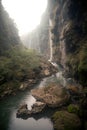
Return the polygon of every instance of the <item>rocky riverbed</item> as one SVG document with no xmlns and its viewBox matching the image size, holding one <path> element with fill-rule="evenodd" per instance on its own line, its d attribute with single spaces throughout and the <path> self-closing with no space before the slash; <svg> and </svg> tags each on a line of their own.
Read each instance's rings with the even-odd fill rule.
<svg viewBox="0 0 87 130">
<path fill-rule="evenodd" d="M 32 87 L 33 86 L 39 82 L 39 80 L 40 82 L 42 78 L 50 76 L 58 71 L 58 69 L 56 68 L 49 62 L 44 59 L 42 59 L 40 63 L 40 66 L 35 69 L 30 73 L 29 74 L 30 79 L 29 77 L 29 79 L 25 79 L 25 80 L 20 82 L 17 88 L 16 84 L 15 82 L 14 88 L 10 85 L 12 84 L 8 84 L 6 88 L 3 90 L 4 89 L 0 90 L 0 99 L 4 98 L 6 96 L 12 95 L 16 95 L 16 92 L 19 91 L 23 91 L 27 89 L 31 89 Z"/>
<path fill-rule="evenodd" d="M 37 88 L 31 90 L 31 92 L 32 96 L 36 99 L 36 103 L 33 104 L 30 111 L 27 106 L 27 104 L 23 105 L 21 105 L 23 106 L 18 108 L 17 115 L 18 118 L 23 118 L 23 119 L 27 118 L 32 117 L 39 114 L 43 112 L 44 114 L 44 110 L 47 111 L 48 111 L 49 108 L 53 110 L 57 109 L 55 114 L 55 110 L 53 115 L 50 116 L 52 116 L 52 120 L 54 125 L 54 128 L 58 130 L 66 130 L 66 128 L 70 130 L 75 130 L 79 129 L 79 130 L 86 126 L 87 113 L 87 109 L 86 104 L 87 104 L 86 95 L 86 90 L 82 88 L 79 84 L 73 83 L 69 83 L 69 81 L 65 87 L 59 83 L 54 81 L 55 78 L 58 78 L 55 75 L 51 77 L 50 82 L 49 82 L 45 85 L 41 87 L 37 87 Z"/>
<path fill-rule="evenodd" d="M 24 105 L 19 106 L 17 113 L 17 117 L 19 117 L 23 118 L 27 116 L 28 117 L 33 116 L 31 115 L 37 114 L 43 111 L 43 109 L 46 109 L 46 106 L 52 108 L 61 107 L 66 104 L 67 104 L 70 98 L 70 96 L 66 89 L 61 86 L 61 85 L 52 84 L 50 86 L 34 89 L 31 91 L 32 96 L 35 97 L 36 101 L 37 102 L 33 104 L 31 110 L 28 110 L 27 104 L 22 104 Z"/>
</svg>

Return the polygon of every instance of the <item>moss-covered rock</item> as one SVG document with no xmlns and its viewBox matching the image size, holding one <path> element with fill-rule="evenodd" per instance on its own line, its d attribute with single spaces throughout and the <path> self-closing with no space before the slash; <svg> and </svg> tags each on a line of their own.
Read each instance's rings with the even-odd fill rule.
<svg viewBox="0 0 87 130">
<path fill-rule="evenodd" d="M 66 111 L 59 111 L 55 113 L 52 118 L 54 126 L 55 129 L 58 130 L 80 130 L 81 126 L 81 124 L 80 120 L 77 115 L 70 113 L 69 113 Z"/>
<path fill-rule="evenodd" d="M 70 104 L 67 109 L 68 109 L 68 112 L 72 113 L 79 114 L 79 110 L 80 110 L 79 106 L 74 104 Z"/>
</svg>

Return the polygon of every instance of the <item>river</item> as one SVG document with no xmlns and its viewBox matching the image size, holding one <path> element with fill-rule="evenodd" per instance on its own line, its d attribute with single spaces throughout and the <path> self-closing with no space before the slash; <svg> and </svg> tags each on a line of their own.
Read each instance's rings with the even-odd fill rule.
<svg viewBox="0 0 87 130">
<path fill-rule="evenodd" d="M 20 118 L 16 118 L 16 113 L 19 105 L 25 102 L 26 103 L 28 104 L 28 108 L 31 109 L 31 105 L 36 101 L 34 97 L 31 95 L 30 91 L 27 91 L 23 92 L 18 92 L 16 96 L 9 96 L 8 98 L 4 98 L 4 99 L 0 101 L 0 130 L 53 130 L 53 125 L 50 118 L 53 112 L 54 111 L 50 109 L 45 111 L 45 112 L 34 117 L 29 118 L 25 120 Z M 40 87 L 44 86 L 47 81 L 52 80 L 52 76 L 48 78 L 44 78 L 39 84 L 34 86 L 36 89 L 36 87 Z"/>
<path fill-rule="evenodd" d="M 28 105 L 28 109 L 31 109 L 31 106 L 36 102 L 35 98 L 31 95 L 30 90 L 26 90 L 25 92 L 19 92 L 15 95 L 17 96 L 10 96 L 0 101 L 0 130 L 53 130 L 53 124 L 51 120 L 51 117 L 54 112 L 54 109 L 48 109 L 43 112 L 45 113 L 41 113 L 35 116 L 36 117 L 31 117 L 27 119 L 25 119 L 17 118 L 16 115 L 17 110 L 20 104 L 27 103 Z M 60 83 L 64 88 L 68 82 L 66 81 L 68 80 L 63 77 L 62 71 L 59 72 L 49 77 L 42 79 L 42 81 L 36 85 L 31 89 L 33 89 L 37 87 L 39 88 L 45 86 L 51 82 L 53 82 Z M 70 79 L 69 79 L 69 80 L 73 81 Z"/>
</svg>

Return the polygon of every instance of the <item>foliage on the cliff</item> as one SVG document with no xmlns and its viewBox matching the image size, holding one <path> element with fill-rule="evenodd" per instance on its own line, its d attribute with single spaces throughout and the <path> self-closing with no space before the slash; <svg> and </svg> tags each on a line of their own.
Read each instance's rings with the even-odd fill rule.
<svg viewBox="0 0 87 130">
<path fill-rule="evenodd" d="M 81 40 L 79 44 L 81 44 L 80 47 L 77 48 L 75 53 L 71 54 L 68 54 L 66 65 L 70 68 L 71 68 L 70 71 L 71 75 L 73 76 L 78 80 L 79 80 L 80 83 L 84 86 L 86 86 L 87 84 L 87 78 L 86 80 L 87 74 L 87 44 L 86 46 L 87 40 L 82 40 L 82 42 Z"/>
<path fill-rule="evenodd" d="M 15 24 L 11 18 L 10 18 L 8 14 L 4 9 L 4 8 L 1 3 L 1 0 L 0 2 L 0 93 L 8 90 L 9 92 L 13 89 L 15 89 L 20 86 L 20 83 L 24 81 L 26 79 L 31 78 L 29 77 L 34 78 L 35 69 L 37 70 L 39 63 L 39 58 L 36 53 L 35 51 L 26 49 L 24 47 L 21 43 L 20 39 L 18 35 L 18 31 Z M 38 71 L 39 73 L 39 68 Z"/>
<path fill-rule="evenodd" d="M 19 50 L 18 48 L 14 48 L 16 49 L 13 49 L 9 51 L 8 50 L 5 54 L 8 56 L 1 56 L 0 59 L 0 89 L 6 89 L 6 87 L 9 87 L 15 89 L 15 88 L 20 86 L 20 82 L 22 82 L 27 79 L 30 78 L 35 78 L 32 76 L 36 76 L 34 74 L 34 69 L 37 68 L 38 68 L 39 64 L 39 58 L 35 52 L 35 51 L 25 49 Z M 5 88 L 2 88 L 3 87 Z"/>
</svg>

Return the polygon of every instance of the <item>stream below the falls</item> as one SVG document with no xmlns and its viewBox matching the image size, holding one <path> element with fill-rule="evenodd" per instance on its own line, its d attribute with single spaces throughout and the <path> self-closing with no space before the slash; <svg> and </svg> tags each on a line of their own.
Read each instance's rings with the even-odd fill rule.
<svg viewBox="0 0 87 130">
<path fill-rule="evenodd" d="M 31 106 L 35 103 L 36 99 L 32 96 L 29 90 L 24 91 L 26 92 L 19 92 L 14 96 L 5 97 L 4 99 L 0 101 L 0 129 L 3 130 L 53 130 L 53 124 L 50 118 L 51 118 L 51 116 L 54 111 L 50 109 L 47 111 L 44 112 L 46 113 L 41 113 L 41 114 L 34 116 L 36 117 L 31 117 L 25 120 L 20 118 L 17 118 L 16 115 L 17 110 L 20 105 L 21 104 L 26 103 L 28 104 L 28 108 L 31 109 Z M 33 89 L 37 87 L 41 87 L 45 85 L 48 82 L 53 79 L 54 76 L 50 76 L 50 77 L 45 78 L 41 81 L 40 82 L 40 83 L 34 86 Z"/>
<path fill-rule="evenodd" d="M 53 109 L 49 109 L 44 112 L 45 113 L 39 113 L 41 114 L 34 116 L 36 117 L 31 117 L 27 119 L 23 120 L 25 119 L 18 118 L 16 117 L 16 113 L 19 106 L 24 103 L 28 104 L 28 109 L 31 109 L 31 107 L 36 101 L 36 99 L 31 95 L 30 90 L 26 90 L 25 92 L 16 92 L 18 93 L 14 96 L 10 96 L 6 98 L 6 97 L 2 100 L 0 102 L 0 129 L 3 130 L 53 130 L 53 124 L 51 120 L 51 117 L 54 112 L 54 110 Z M 45 86 L 51 82 L 55 82 L 56 81 L 63 85 L 64 87 L 66 84 L 66 80 L 63 76 L 62 73 L 62 71 L 59 72 L 49 77 L 47 77 L 43 79 L 31 89 L 31 90 L 37 87 L 39 88 Z"/>
</svg>

